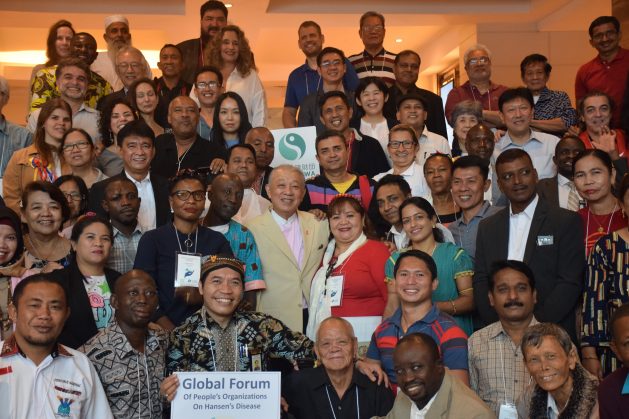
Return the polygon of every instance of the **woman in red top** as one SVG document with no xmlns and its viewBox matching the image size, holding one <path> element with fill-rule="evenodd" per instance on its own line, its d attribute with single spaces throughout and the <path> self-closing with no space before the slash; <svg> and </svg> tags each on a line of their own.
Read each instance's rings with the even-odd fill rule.
<svg viewBox="0 0 629 419">
<path fill-rule="evenodd" d="M 584 223 L 586 256 L 589 255 L 591 249 L 598 239 L 627 225 L 625 216 L 617 199 L 614 195 L 612 186 L 615 176 L 615 172 L 610 155 L 602 150 L 594 149 L 588 149 L 578 155 L 573 162 L 574 183 L 579 195 L 586 200 L 587 206 L 578 211 Z"/>
<path fill-rule="evenodd" d="M 611 129 L 610 125 L 613 113 L 614 104 L 608 95 L 599 91 L 589 91 L 579 102 L 579 117 L 585 129 L 578 136 L 583 142 L 586 148 L 590 149 L 597 148 L 609 153 L 613 162 L 623 157 L 629 161 L 625 134 L 623 130 L 619 129 Z"/>
<path fill-rule="evenodd" d="M 359 342 L 368 341 L 373 329 L 367 331 L 372 323 L 374 330 L 384 314 L 388 295 L 384 269 L 385 263 L 390 254 L 386 246 L 381 242 L 367 239 L 363 231 L 365 218 L 364 210 L 360 202 L 351 195 L 338 195 L 328 205 L 328 216 L 333 237 L 328 246 L 324 255 L 322 265 L 313 278 L 310 295 L 307 334 L 311 339 L 315 339 L 318 326 L 321 321 L 330 316 L 345 317 L 354 326 Z M 363 335 L 368 338 L 363 340 Z"/>
</svg>

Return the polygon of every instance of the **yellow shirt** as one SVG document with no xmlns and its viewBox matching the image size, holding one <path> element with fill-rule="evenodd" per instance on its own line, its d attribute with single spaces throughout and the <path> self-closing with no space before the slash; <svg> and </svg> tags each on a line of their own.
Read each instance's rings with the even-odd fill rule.
<svg viewBox="0 0 629 419">
<path fill-rule="evenodd" d="M 332 183 L 333 187 L 341 194 L 343 194 L 349 189 L 356 179 L 356 176 L 352 176 L 349 180 L 344 182 L 338 183 Z"/>
</svg>

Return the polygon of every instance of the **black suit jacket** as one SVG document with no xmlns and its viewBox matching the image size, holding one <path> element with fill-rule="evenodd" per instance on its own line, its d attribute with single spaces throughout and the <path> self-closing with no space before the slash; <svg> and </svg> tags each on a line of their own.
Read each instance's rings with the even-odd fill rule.
<svg viewBox="0 0 629 419">
<path fill-rule="evenodd" d="M 151 173 L 150 178 L 155 199 L 156 213 L 156 227 L 160 227 L 171 220 L 170 205 L 168 199 L 168 181 L 161 176 Z M 90 190 L 88 205 L 88 209 L 102 216 L 107 217 L 107 213 L 103 208 L 101 204 L 105 195 L 105 188 L 109 182 L 117 179 L 128 178 L 123 170 L 120 174 L 105 180 L 95 183 Z"/>
<path fill-rule="evenodd" d="M 76 349 L 84 344 L 92 337 L 98 333 L 98 331 L 89 299 L 84 283 L 85 277 L 80 271 L 77 264 L 73 261 L 69 266 L 63 269 L 53 271 L 47 275 L 51 276 L 62 283 L 66 288 L 68 292 L 68 302 L 70 309 L 70 315 L 66 322 L 58 340 L 60 343 L 70 347 Z M 118 271 L 105 268 L 105 276 L 110 289 L 113 292 L 115 280 L 121 275 Z"/>
<path fill-rule="evenodd" d="M 425 123 L 428 130 L 444 137 L 448 138 L 446 127 L 446 122 L 443 104 L 441 97 L 430 91 L 414 86 L 410 88 L 408 93 L 416 94 L 422 98 L 426 105 L 427 118 Z M 389 90 L 389 96 L 383 110 L 385 117 L 389 119 L 396 119 L 397 106 L 397 102 L 403 94 L 395 84 Z"/>
<path fill-rule="evenodd" d="M 576 342 L 575 310 L 580 296 L 584 279 L 585 260 L 584 255 L 584 238 L 582 221 L 577 213 L 548 204 L 543 199 L 539 199 L 531 225 L 525 248 L 524 261 L 534 273 L 537 293 L 537 303 L 535 307 L 535 316 L 540 321 L 553 322 L 562 326 Z M 498 319 L 494 309 L 490 306 L 488 296 L 488 278 L 492 265 L 495 261 L 507 259 L 508 253 L 510 208 L 508 207 L 481 221 L 478 229 L 474 282 L 474 298 L 477 309 L 484 324 L 490 324 Z"/>
<path fill-rule="evenodd" d="M 556 207 L 560 206 L 559 202 L 558 185 L 558 178 L 559 177 L 555 176 L 551 178 L 541 179 L 537 184 L 537 191 L 541 199 L 547 200 L 546 202 Z"/>
</svg>

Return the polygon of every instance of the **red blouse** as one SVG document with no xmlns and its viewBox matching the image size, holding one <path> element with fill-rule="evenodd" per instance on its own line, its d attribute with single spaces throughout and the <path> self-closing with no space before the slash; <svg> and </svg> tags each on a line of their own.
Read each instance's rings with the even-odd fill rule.
<svg viewBox="0 0 629 419">
<path fill-rule="evenodd" d="M 332 275 L 344 275 L 342 300 L 340 306 L 331 308 L 333 316 L 346 317 L 375 316 L 382 316 L 387 300 L 387 290 L 385 282 L 385 264 L 391 253 L 382 242 L 367 239 L 367 242 L 359 248 L 339 266 L 333 270 Z"/>
</svg>

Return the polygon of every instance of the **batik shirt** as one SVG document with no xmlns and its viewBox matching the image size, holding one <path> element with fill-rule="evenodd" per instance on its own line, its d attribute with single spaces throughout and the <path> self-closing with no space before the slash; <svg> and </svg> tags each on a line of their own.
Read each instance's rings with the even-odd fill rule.
<svg viewBox="0 0 629 419">
<path fill-rule="evenodd" d="M 164 366 L 168 335 L 165 331 L 149 329 L 145 344 L 144 354 L 139 352 L 133 348 L 115 320 L 108 326 L 88 341 L 81 349 L 87 356 L 95 367 L 105 391 L 113 414 L 117 418 L 141 418 L 160 419 L 162 415 L 162 403 L 159 396 L 159 388 L 164 376 Z"/>
<path fill-rule="evenodd" d="M 262 313 L 254 312 L 236 311 L 226 328 L 221 328 L 203 308 L 187 319 L 183 324 L 172 331 L 166 360 L 167 364 L 167 374 L 178 371 L 190 371 L 194 372 L 232 370 L 250 371 L 252 358 L 259 354 L 264 371 L 268 356 L 292 360 L 300 358 L 314 358 L 313 342 L 301 333 L 292 331 L 279 320 Z"/>
<path fill-rule="evenodd" d="M 38 71 L 34 78 L 31 88 L 31 99 L 30 112 L 42 107 L 45 102 L 52 98 L 59 98 L 60 94 L 57 88 L 55 74 L 57 66 L 51 66 Z M 99 99 L 113 92 L 111 85 L 101 76 L 95 72 L 90 71 L 88 84 L 85 99 L 85 105 L 96 110 Z"/>
</svg>

